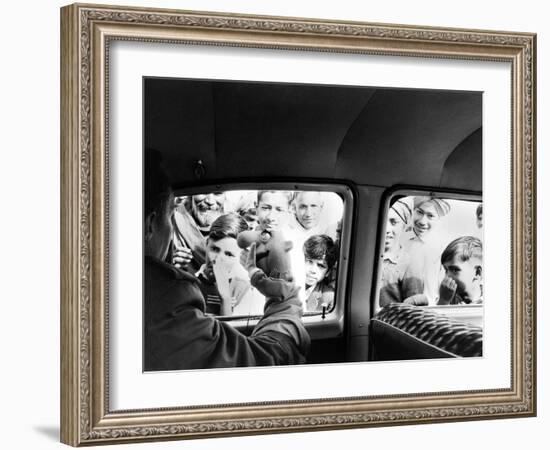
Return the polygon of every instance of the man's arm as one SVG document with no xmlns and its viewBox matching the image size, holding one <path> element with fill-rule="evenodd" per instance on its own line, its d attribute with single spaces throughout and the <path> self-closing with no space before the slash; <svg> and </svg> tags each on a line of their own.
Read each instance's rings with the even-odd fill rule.
<svg viewBox="0 0 550 450">
<path fill-rule="evenodd" d="M 248 337 L 237 330 L 227 322 L 223 322 L 204 313 L 204 300 L 195 282 L 187 280 L 171 279 L 152 291 L 158 294 L 162 290 L 163 294 L 146 300 L 146 311 L 149 300 L 155 305 L 168 305 L 159 313 L 146 315 L 145 332 L 145 370 L 170 370 L 227 367 L 276 365 L 304 363 L 310 340 L 306 330 L 300 319 L 301 309 L 291 301 L 284 300 L 266 303 L 264 315 L 253 332 L 252 336 Z"/>
</svg>

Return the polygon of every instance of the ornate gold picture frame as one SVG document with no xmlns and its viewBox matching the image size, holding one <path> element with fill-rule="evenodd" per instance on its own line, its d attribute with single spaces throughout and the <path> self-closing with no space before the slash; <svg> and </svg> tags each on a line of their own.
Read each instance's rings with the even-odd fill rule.
<svg viewBox="0 0 550 450">
<path fill-rule="evenodd" d="M 169 439 L 189 439 L 223 436 L 308 431 L 360 427 L 532 416 L 536 414 L 536 210 L 536 117 L 535 112 L 536 64 L 536 35 L 528 33 L 435 28 L 290 18 L 75 4 L 61 9 L 61 392 L 61 441 L 73 446 Z M 190 46 L 199 45 L 301 52 L 408 57 L 418 61 L 445 60 L 472 63 L 481 61 L 510 64 L 511 132 L 511 149 L 499 149 L 503 157 L 511 157 L 510 210 L 511 267 L 510 272 L 510 386 L 467 391 L 461 390 L 398 393 L 322 398 L 244 401 L 201 405 L 160 405 L 154 408 L 114 409 L 111 403 L 109 335 L 109 286 L 112 281 L 108 263 L 111 249 L 109 238 L 109 193 L 111 180 L 109 142 L 110 132 L 109 99 L 112 94 L 109 73 L 111 44 L 122 41 Z"/>
</svg>

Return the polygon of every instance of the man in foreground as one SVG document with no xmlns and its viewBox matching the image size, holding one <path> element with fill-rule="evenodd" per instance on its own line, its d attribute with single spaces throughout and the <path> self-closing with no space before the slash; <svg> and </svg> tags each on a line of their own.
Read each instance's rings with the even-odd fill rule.
<svg viewBox="0 0 550 450">
<path fill-rule="evenodd" d="M 205 303 L 195 277 L 184 271 L 164 262 L 172 240 L 174 201 L 169 181 L 161 168 L 159 154 L 151 151 L 146 151 L 145 163 L 144 244 L 144 371 L 193 369 L 225 367 L 279 365 L 304 363 L 310 340 L 309 336 L 301 321 L 302 310 L 300 302 L 291 298 L 283 298 L 279 301 L 267 303 L 262 317 L 249 338 L 229 325 L 205 314 Z"/>
</svg>

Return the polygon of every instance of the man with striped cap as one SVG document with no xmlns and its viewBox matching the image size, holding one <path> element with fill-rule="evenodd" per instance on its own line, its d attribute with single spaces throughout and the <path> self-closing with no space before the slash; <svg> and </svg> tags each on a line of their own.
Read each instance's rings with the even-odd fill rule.
<svg viewBox="0 0 550 450">
<path fill-rule="evenodd" d="M 439 222 L 440 218 L 448 214 L 450 210 L 450 205 L 446 200 L 432 196 L 415 196 L 413 201 L 414 205 L 413 220 L 413 230 L 416 238 L 424 242 L 434 227 Z"/>
<path fill-rule="evenodd" d="M 426 300 L 422 295 L 424 287 L 421 273 L 414 273 L 415 266 L 411 265 L 408 254 L 402 250 L 401 237 L 411 221 L 412 212 L 406 198 L 393 202 L 388 212 L 384 240 L 384 252 L 382 258 L 382 270 L 379 295 L 379 306 L 383 307 L 391 303 L 400 302 L 415 304 L 425 304 Z"/>
<path fill-rule="evenodd" d="M 408 270 L 420 275 L 423 281 L 424 288 L 422 292 L 426 297 L 429 304 L 433 304 L 437 301 L 439 286 L 441 265 L 439 260 L 441 253 L 441 248 L 438 247 L 437 239 L 431 239 L 438 234 L 433 232 L 439 225 L 441 219 L 449 213 L 451 208 L 449 203 L 446 200 L 433 195 L 427 196 L 417 196 L 413 197 L 412 231 L 412 235 L 406 247 L 410 260 Z"/>
</svg>

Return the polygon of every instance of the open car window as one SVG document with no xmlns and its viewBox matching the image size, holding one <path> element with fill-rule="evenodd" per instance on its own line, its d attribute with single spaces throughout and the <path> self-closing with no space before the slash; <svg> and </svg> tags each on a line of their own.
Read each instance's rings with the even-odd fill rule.
<svg viewBox="0 0 550 450">
<path fill-rule="evenodd" d="M 402 192 L 391 197 L 386 213 L 381 237 L 378 267 L 378 281 L 374 303 L 375 313 L 391 303 L 403 303 L 430 308 L 452 316 L 459 316 L 463 320 L 481 325 L 483 312 L 483 206 L 479 198 L 449 194 L 439 194 L 416 192 L 412 196 Z M 471 313 L 467 313 L 465 308 L 470 308 Z"/>
<path fill-rule="evenodd" d="M 316 186 L 306 189 L 287 189 L 287 185 L 274 189 L 234 189 L 217 186 L 191 192 L 176 190 L 172 246 L 167 258 L 169 262 L 196 276 L 205 300 L 207 313 L 227 320 L 258 318 L 263 314 L 265 298 L 251 283 L 250 276 L 251 263 L 250 244 L 256 242 L 256 266 L 265 271 L 267 276 L 288 278 L 299 288 L 297 294 L 303 306 L 304 316 L 323 317 L 334 310 L 339 300 L 338 290 L 342 241 L 342 225 L 349 213 L 350 197 L 346 200 L 343 187 Z M 277 237 L 277 245 L 274 238 L 266 244 L 265 236 Z M 344 241 L 350 238 L 344 235 Z"/>
</svg>

